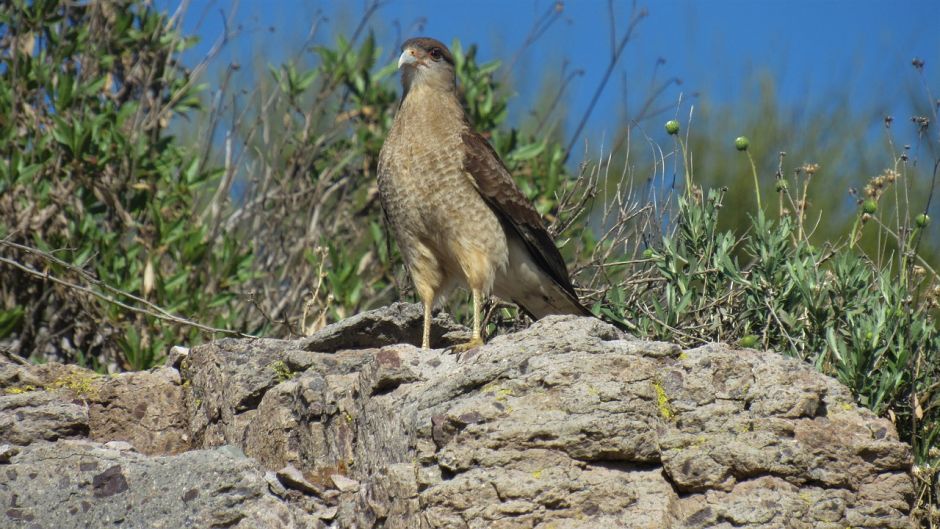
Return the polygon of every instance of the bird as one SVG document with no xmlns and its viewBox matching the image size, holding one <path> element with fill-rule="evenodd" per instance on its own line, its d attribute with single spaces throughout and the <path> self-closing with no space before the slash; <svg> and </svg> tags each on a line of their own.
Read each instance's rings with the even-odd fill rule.
<svg viewBox="0 0 940 529">
<path fill-rule="evenodd" d="M 429 349 L 432 308 L 456 288 L 463 287 L 472 292 L 473 324 L 470 342 L 454 347 L 460 352 L 482 345 L 481 326 L 482 303 L 491 295 L 514 303 L 534 320 L 553 314 L 593 315 L 580 303 L 561 255 L 538 212 L 517 185 L 508 169 L 490 143 L 472 128 L 459 97 L 453 56 L 447 46 L 432 38 L 420 37 L 404 41 L 398 63 L 401 76 L 402 94 L 396 114 L 378 157 L 377 178 L 379 193 L 388 226 L 398 246 L 405 265 L 424 308 L 422 349 Z"/>
</svg>

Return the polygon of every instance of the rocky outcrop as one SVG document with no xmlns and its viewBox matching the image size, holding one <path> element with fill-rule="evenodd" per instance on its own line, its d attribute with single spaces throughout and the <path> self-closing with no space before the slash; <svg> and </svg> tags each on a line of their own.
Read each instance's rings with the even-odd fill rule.
<svg viewBox="0 0 940 529">
<path fill-rule="evenodd" d="M 71 372 L 72 385 L 57 378 L 51 366 L 33 367 L 0 360 L 0 382 L 8 393 L 0 402 L 0 472 L 0 498 L 7 522 L 43 527 L 101 527 L 122 520 L 131 526 L 470 528 L 732 528 L 906 528 L 913 495 L 909 448 L 898 440 L 891 423 L 855 406 L 846 388 L 797 361 L 774 354 L 714 345 L 684 351 L 670 344 L 633 340 L 604 323 L 587 318 L 551 317 L 461 355 L 396 343 L 394 328 L 419 329 L 420 309 L 398 304 L 349 320 L 303 340 L 220 340 L 171 357 L 166 368 L 105 378 Z M 463 339 L 459 328 L 439 317 L 434 328 L 440 342 Z"/>
<path fill-rule="evenodd" d="M 104 527 L 157 527 L 178 528 L 241 527 L 246 528 L 269 527 L 298 528 L 315 526 L 316 518 L 303 510 L 292 506 L 270 492 L 271 486 L 259 466 L 234 447 L 193 451 L 175 456 L 148 457 L 128 449 L 130 445 L 118 443 L 104 445 L 85 441 L 62 441 L 57 443 L 34 443 L 18 451 L 10 464 L 4 465 L 5 479 L 0 496 L 5 506 L 3 527 L 91 528 Z"/>
</svg>

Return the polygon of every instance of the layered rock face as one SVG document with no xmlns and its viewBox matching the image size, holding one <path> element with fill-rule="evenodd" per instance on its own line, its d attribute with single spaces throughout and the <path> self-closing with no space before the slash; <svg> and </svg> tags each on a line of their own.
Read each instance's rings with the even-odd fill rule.
<svg viewBox="0 0 940 529">
<path fill-rule="evenodd" d="M 909 447 L 899 441 L 891 423 L 855 406 L 846 388 L 795 360 L 770 353 L 712 345 L 684 351 L 671 344 L 635 340 L 591 318 L 550 317 L 463 354 L 414 348 L 420 325 L 420 308 L 400 304 L 354 317 L 303 340 L 223 340 L 171 355 L 165 368 L 104 378 L 67 366 L 29 366 L 0 356 L 0 505 L 0 527 L 112 527 L 535 528 L 907 528 L 913 493 Z M 446 317 L 435 319 L 436 343 L 465 340 L 462 330 Z"/>
</svg>

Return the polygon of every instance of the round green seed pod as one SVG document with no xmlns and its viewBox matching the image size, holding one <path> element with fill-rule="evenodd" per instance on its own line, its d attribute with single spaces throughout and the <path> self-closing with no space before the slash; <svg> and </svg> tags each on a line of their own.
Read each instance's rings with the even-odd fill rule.
<svg viewBox="0 0 940 529">
<path fill-rule="evenodd" d="M 744 136 L 740 136 L 735 139 L 735 148 L 739 151 L 744 151 L 748 150 L 749 146 L 749 142 L 748 138 Z"/>
<path fill-rule="evenodd" d="M 648 248 L 644 250 L 643 254 L 644 258 L 648 259 L 652 258 L 655 254 L 654 250 L 652 248 Z"/>
<path fill-rule="evenodd" d="M 680 129 L 680 123 L 676 120 L 670 120 L 665 124 L 665 128 L 668 134 L 673 135 L 677 134 Z"/>
<path fill-rule="evenodd" d="M 863 204 L 863 212 L 872 215 L 876 213 L 878 208 L 876 200 L 871 199 L 867 199 Z"/>
<path fill-rule="evenodd" d="M 931 219 L 927 214 L 921 213 L 915 217 L 915 225 L 919 228 L 925 228 L 929 224 Z"/>
<path fill-rule="evenodd" d="M 775 184 L 775 188 L 777 192 L 782 192 L 788 189 L 788 185 L 786 181 L 781 179 L 782 180 L 777 180 Z"/>
</svg>

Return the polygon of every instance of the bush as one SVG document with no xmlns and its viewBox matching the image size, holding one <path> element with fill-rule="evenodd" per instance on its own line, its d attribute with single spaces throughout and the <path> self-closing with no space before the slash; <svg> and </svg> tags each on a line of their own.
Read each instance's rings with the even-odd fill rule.
<svg viewBox="0 0 940 529">
<path fill-rule="evenodd" d="M 197 150 L 180 145 L 165 129 L 171 119 L 199 108 L 199 88 L 174 58 L 188 44 L 161 15 L 138 1 L 78 3 L 43 0 L 32 2 L 19 0 L 0 4 L 0 132 L 0 236 L 5 257 L 0 296 L 0 339 L 6 338 L 15 352 L 38 359 L 58 359 L 114 369 L 145 369 L 157 363 L 169 346 L 200 339 L 194 328 L 157 324 L 157 316 L 166 317 L 157 307 L 226 328 L 237 328 L 243 308 L 232 304 L 232 289 L 251 278 L 251 255 L 230 234 L 217 234 L 201 213 L 206 185 L 219 177 L 219 169 L 209 168 Z M 129 312 L 115 303 L 131 304 L 140 310 Z"/>
<path fill-rule="evenodd" d="M 937 472 L 940 467 L 940 334 L 936 318 L 940 300 L 940 277 L 918 250 L 930 221 L 915 204 L 896 197 L 916 196 L 907 188 L 917 178 L 918 164 L 908 162 L 906 152 L 888 169 L 868 182 L 852 227 L 840 238 L 814 245 L 806 228 L 807 178 L 813 178 L 819 167 L 807 163 L 775 186 L 780 196 L 775 220 L 761 208 L 751 214 L 742 235 L 719 229 L 719 216 L 725 200 L 725 188 L 702 193 L 690 171 L 685 170 L 686 187 L 677 199 L 672 231 L 668 229 L 635 267 L 616 279 L 625 288 L 642 280 L 647 286 L 605 308 L 608 313 L 635 326 L 640 335 L 693 346 L 714 341 L 736 342 L 741 346 L 775 350 L 802 359 L 848 386 L 860 404 L 893 421 L 902 439 L 913 445 L 922 503 L 929 506 L 937 501 Z M 879 245 L 883 252 L 868 256 L 857 243 L 865 230 L 880 232 L 882 240 L 891 240 L 896 253 L 886 241 Z M 680 143 L 673 155 L 686 156 L 685 146 Z M 928 511 L 917 511 L 927 524 Z M 789 189 L 803 189 L 802 194 L 791 195 Z M 757 186 L 756 170 L 752 163 L 753 180 Z"/>
</svg>

